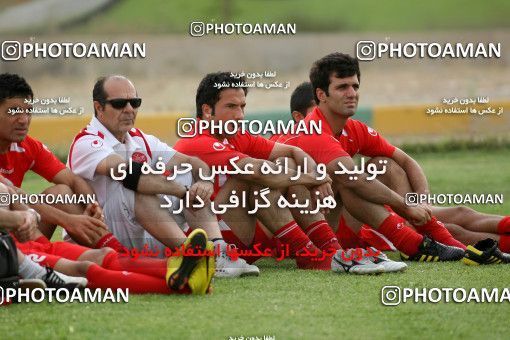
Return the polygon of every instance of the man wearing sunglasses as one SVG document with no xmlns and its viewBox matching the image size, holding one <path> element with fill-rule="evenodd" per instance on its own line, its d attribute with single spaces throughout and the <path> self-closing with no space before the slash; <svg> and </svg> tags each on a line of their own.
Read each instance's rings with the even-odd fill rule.
<svg viewBox="0 0 510 340">
<path fill-rule="evenodd" d="M 233 261 L 226 255 L 227 247 L 222 237 L 216 217 L 210 209 L 210 197 L 213 191 L 213 182 L 199 180 L 199 168 L 206 175 L 210 174 L 210 168 L 197 158 L 184 155 L 176 151 L 154 136 L 146 134 L 134 127 L 137 114 L 142 101 L 131 81 L 123 76 L 115 75 L 99 78 L 93 89 L 93 99 L 95 115 L 88 126 L 75 137 L 70 149 L 68 163 L 73 172 L 86 180 L 96 192 L 100 204 L 103 208 L 106 222 L 114 234 L 124 245 L 132 250 L 149 251 L 151 256 L 164 257 L 166 248 L 173 249 L 180 246 L 186 238 L 184 231 L 189 228 L 203 228 L 220 252 L 216 262 L 216 277 L 233 277 L 259 274 L 258 268 L 240 259 Z M 200 199 L 205 203 L 202 209 L 184 209 L 182 214 L 169 214 L 168 210 L 160 207 L 165 201 L 161 199 L 161 195 L 168 195 L 171 202 L 171 210 L 180 208 L 181 200 L 189 192 L 190 203 Z M 184 163 L 190 164 L 193 171 L 178 175 L 173 181 L 160 174 L 142 173 L 142 168 L 148 166 L 157 170 L 162 163 L 165 170 L 172 171 L 175 167 L 179 167 Z M 122 169 L 130 169 L 122 173 Z"/>
</svg>

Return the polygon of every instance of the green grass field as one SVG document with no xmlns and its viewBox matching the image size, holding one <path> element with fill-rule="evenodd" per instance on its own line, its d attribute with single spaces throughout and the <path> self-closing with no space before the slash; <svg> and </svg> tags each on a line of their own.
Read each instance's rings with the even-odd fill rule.
<svg viewBox="0 0 510 340">
<path fill-rule="evenodd" d="M 242 1 L 238 0 L 209 1 L 197 1 L 175 0 L 171 1 L 157 0 L 144 1 L 144 6 L 140 6 L 139 1 L 133 0 L 124 0 L 85 23 L 72 28 L 71 32 L 99 34 L 122 33 L 181 33 L 189 31 L 189 24 L 194 21 L 213 22 L 257 23 L 296 23 L 298 32 L 313 31 L 414 31 L 453 29 L 488 29 L 510 27 L 506 15 L 510 10 L 510 4 L 502 0 L 487 2 L 470 2 L 468 6 L 464 1 L 456 0 L 447 2 L 438 0 L 423 2 L 405 2 L 397 0 L 381 1 L 371 0 L 354 2 L 330 0 L 315 2 L 304 0 L 281 0 L 277 1 L 261 0 Z"/>
<path fill-rule="evenodd" d="M 216 280 L 214 295 L 202 297 L 182 296 L 131 296 L 128 304 L 98 304 L 94 305 L 66 304 L 14 305 L 0 309 L 0 338 L 129 338 L 133 337 L 183 339 L 226 339 L 237 336 L 252 337 L 274 336 L 278 339 L 295 339 L 434 338 L 438 339 L 457 338 L 478 338 L 489 333 L 494 340 L 508 338 L 508 314 L 510 310 L 508 303 L 462 303 L 408 303 L 393 307 L 383 306 L 380 300 L 382 286 L 390 285 L 403 287 L 454 288 L 505 288 L 510 280 L 510 267 L 504 265 L 480 267 L 468 267 L 461 263 L 412 263 L 405 273 L 363 277 L 297 270 L 293 262 L 287 260 L 277 265 L 272 259 L 258 262 L 261 272 L 261 277 L 229 280 Z M 510 198 L 510 163 L 507 150 L 491 152 L 468 151 L 414 155 L 427 173 L 433 193 L 502 193 Z M 481 206 L 476 208 L 485 212 L 504 214 L 510 212 L 510 203 L 506 200 L 503 206 Z M 46 184 L 32 176 L 28 176 L 25 188 L 31 191 L 40 191 Z"/>
</svg>

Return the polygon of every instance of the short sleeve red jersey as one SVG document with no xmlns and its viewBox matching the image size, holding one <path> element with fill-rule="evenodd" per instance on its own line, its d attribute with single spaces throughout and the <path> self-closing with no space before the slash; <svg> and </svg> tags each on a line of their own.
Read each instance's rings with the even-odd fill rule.
<svg viewBox="0 0 510 340">
<path fill-rule="evenodd" d="M 182 138 L 174 145 L 174 149 L 184 154 L 197 157 L 206 163 L 209 167 L 218 166 L 227 166 L 228 170 L 232 170 L 230 159 L 239 156 L 239 160 L 248 157 L 263 159 L 268 159 L 271 153 L 275 143 L 260 136 L 255 136 L 247 133 L 243 134 L 239 133 L 231 138 L 226 138 L 221 142 L 209 133 L 205 132 L 190 138 Z M 213 199 L 227 179 L 225 175 L 220 175 L 215 178 Z"/>
<path fill-rule="evenodd" d="M 284 135 L 279 137 L 277 141 L 280 143 L 297 146 L 308 154 L 318 163 L 326 164 L 339 157 L 349 156 L 348 154 L 343 148 L 339 140 L 335 136 L 326 119 L 318 107 L 314 107 L 316 108 L 305 117 L 305 123 L 309 126 L 311 121 L 315 121 L 317 123 L 321 122 L 322 129 L 321 133 L 308 134 L 302 133 L 295 135 Z"/>
<path fill-rule="evenodd" d="M 246 133 L 243 134 L 239 133 L 232 138 L 226 138 L 221 142 L 209 133 L 203 133 L 190 138 L 182 138 L 175 144 L 174 149 L 189 156 L 194 156 L 199 158 L 210 166 L 230 166 L 229 160 L 237 156 L 240 159 L 251 157 L 261 159 L 268 159 L 270 155 L 275 143 L 260 136 L 256 136 Z"/>
<path fill-rule="evenodd" d="M 66 168 L 66 167 L 46 146 L 36 139 L 26 136 L 22 142 L 18 143 L 11 143 L 9 150 L 6 153 L 0 154 L 0 172 L 3 176 L 11 181 L 15 186 L 20 187 L 27 171 L 31 170 L 38 174 L 50 182 L 57 173 Z"/>
<path fill-rule="evenodd" d="M 345 151 L 352 157 L 356 154 L 360 154 L 365 156 L 372 157 L 380 156 L 387 157 L 391 157 L 395 150 L 395 146 L 392 145 L 374 130 L 358 120 L 348 119 L 346 124 L 339 139 L 340 142 Z"/>
<path fill-rule="evenodd" d="M 395 147 L 389 143 L 374 130 L 363 123 L 352 119 L 348 119 L 346 124 L 340 135 L 335 135 L 332 130 L 326 119 L 317 106 L 305 119 L 306 124 L 312 121 L 321 122 L 322 126 L 322 134 L 308 134 L 288 135 L 280 136 L 276 141 L 287 144 L 297 146 L 307 153 L 318 163 L 327 164 L 337 158 L 345 156 L 353 156 L 358 153 L 369 157 L 380 156 L 390 157 L 394 153 Z"/>
</svg>

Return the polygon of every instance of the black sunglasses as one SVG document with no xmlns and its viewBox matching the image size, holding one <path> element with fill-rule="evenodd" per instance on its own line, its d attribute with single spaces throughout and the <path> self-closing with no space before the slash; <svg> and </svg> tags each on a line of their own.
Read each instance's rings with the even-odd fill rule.
<svg viewBox="0 0 510 340">
<path fill-rule="evenodd" d="M 130 105 L 135 109 L 141 106 L 142 100 L 141 98 L 135 98 L 127 99 L 117 98 L 119 99 L 115 99 L 105 100 L 105 104 L 108 103 L 114 108 L 116 109 L 120 109 L 124 108 L 127 105 L 128 101 Z"/>
</svg>

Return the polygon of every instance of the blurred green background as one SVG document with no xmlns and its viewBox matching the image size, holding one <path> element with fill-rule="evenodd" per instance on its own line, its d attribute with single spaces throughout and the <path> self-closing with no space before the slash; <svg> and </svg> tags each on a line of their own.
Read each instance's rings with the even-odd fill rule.
<svg viewBox="0 0 510 340">
<path fill-rule="evenodd" d="M 439 0 L 419 1 L 378 0 L 356 1 L 334 0 L 311 1 L 307 0 L 217 0 L 196 1 L 182 0 L 151 0 L 142 2 L 135 0 L 118 1 L 108 12 L 97 15 L 88 22 L 75 28 L 74 32 L 99 33 L 176 33 L 185 32 L 190 19 L 207 22 L 240 22 L 244 23 L 265 22 L 295 22 L 300 32 L 351 31 L 414 31 L 464 29 L 484 29 L 510 27 L 510 2 L 505 0 L 485 1 L 464 1 L 460 0 L 446 1 Z"/>
</svg>

